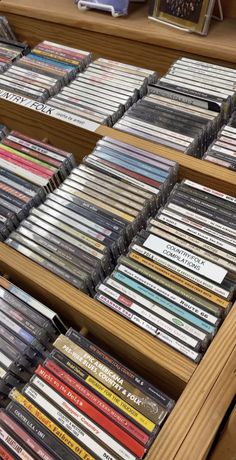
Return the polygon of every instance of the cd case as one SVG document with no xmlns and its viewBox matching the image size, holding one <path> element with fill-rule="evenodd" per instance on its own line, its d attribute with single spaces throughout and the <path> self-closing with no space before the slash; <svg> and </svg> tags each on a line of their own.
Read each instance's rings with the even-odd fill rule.
<svg viewBox="0 0 236 460">
<path fill-rule="evenodd" d="M 216 1 L 217 0 L 196 0 L 192 2 L 185 0 L 152 0 L 150 4 L 149 18 L 158 21 L 163 22 L 171 26 L 203 35 L 207 35 L 211 19 L 212 18 L 215 5 L 218 4 L 219 14 L 219 19 L 223 19 L 221 3 L 220 0 Z"/>
</svg>

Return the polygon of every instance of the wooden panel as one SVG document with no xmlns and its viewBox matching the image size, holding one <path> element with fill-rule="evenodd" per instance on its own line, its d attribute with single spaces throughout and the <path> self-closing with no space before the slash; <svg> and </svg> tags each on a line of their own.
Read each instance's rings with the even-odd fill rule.
<svg viewBox="0 0 236 460">
<path fill-rule="evenodd" d="M 0 270 L 4 273 L 13 275 L 18 284 L 24 286 L 38 298 L 57 311 L 69 325 L 72 322 L 80 327 L 86 326 L 94 334 L 101 337 L 103 341 L 109 344 L 110 348 L 114 347 L 124 359 L 127 359 L 127 353 L 134 366 L 140 368 L 155 383 L 170 392 L 172 396 L 178 397 L 195 370 L 196 365 L 191 361 L 159 341 L 96 301 L 92 299 L 53 274 L 25 257 L 5 244 L 0 242 Z"/>
<path fill-rule="evenodd" d="M 209 456 L 208 460 L 235 460 L 236 454 L 235 456 L 236 448 L 236 405 L 233 410 L 225 427 L 213 451 Z"/>
<path fill-rule="evenodd" d="M 236 393 L 236 342 L 234 342 L 235 347 L 228 360 L 223 368 L 210 393 L 195 421 L 185 440 L 174 460 L 199 460 L 205 458 L 206 454 L 210 448 L 220 425 L 229 406 Z M 234 460 L 236 457 L 236 445 L 235 443 Z M 193 450 L 193 445 L 197 446 L 197 449 Z M 236 434 L 236 426 L 235 428 L 235 436 Z M 227 460 L 226 456 L 223 460 Z"/>
<path fill-rule="evenodd" d="M 201 453 L 205 450 L 204 454 L 208 453 L 209 439 L 204 439 L 204 429 L 213 440 L 215 432 L 208 431 L 208 424 L 211 416 L 211 423 L 214 417 L 214 412 L 209 412 L 209 419 L 203 420 L 200 429 L 203 436 L 201 442 L 196 436 L 195 442 L 187 443 L 188 455 L 185 456 L 184 449 L 181 452 L 182 456 L 177 456 L 187 436 L 194 427 L 199 427 L 197 421 L 204 407 L 210 409 L 208 398 L 212 401 L 212 392 L 216 383 L 219 384 L 218 379 L 222 377 L 222 385 L 227 385 L 231 394 L 235 383 L 229 382 L 229 378 L 233 376 L 233 372 L 235 372 L 235 358 L 236 334 L 236 304 L 235 304 L 213 341 L 200 364 L 197 368 L 177 403 L 175 409 L 171 414 L 166 425 L 162 429 L 149 455 L 149 460 L 155 460 L 159 459 L 164 460 L 193 460 L 203 460 Z M 222 386 L 221 393 L 225 406 L 229 400 L 228 388 Z M 228 377 L 228 382 L 224 378 L 224 368 Z M 219 419 L 216 413 L 217 424 Z M 198 450 L 202 451 L 198 455 Z M 232 364 L 231 357 L 234 363 Z M 222 413 L 222 409 L 219 409 Z"/>
</svg>

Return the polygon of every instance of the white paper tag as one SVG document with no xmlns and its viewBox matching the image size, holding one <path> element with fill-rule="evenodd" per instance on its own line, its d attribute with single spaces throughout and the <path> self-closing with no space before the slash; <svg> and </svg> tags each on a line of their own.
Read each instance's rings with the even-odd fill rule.
<svg viewBox="0 0 236 460">
<path fill-rule="evenodd" d="M 44 103 L 35 101 L 31 99 L 15 94 L 5 90 L 0 90 L 0 98 L 31 109 L 35 111 L 40 112 L 46 115 L 66 122 L 85 129 L 89 131 L 95 132 L 100 125 L 99 124 L 81 117 L 71 114 L 68 112 L 52 107 Z"/>
<path fill-rule="evenodd" d="M 154 235 L 150 235 L 144 243 L 144 247 L 145 247 L 168 259 L 193 271 L 217 283 L 221 284 L 225 277 L 227 273 L 227 271 L 221 267 L 198 256 L 176 245 Z"/>
</svg>

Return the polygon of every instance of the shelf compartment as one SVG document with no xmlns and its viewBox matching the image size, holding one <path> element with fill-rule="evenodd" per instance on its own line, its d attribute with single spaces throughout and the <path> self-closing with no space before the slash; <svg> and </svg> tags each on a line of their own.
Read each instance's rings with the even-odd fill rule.
<svg viewBox="0 0 236 460">
<path fill-rule="evenodd" d="M 80 163 L 83 157 L 92 151 L 97 141 L 104 136 L 109 136 L 115 139 L 120 140 L 175 161 L 179 163 L 180 167 L 179 172 L 179 180 L 185 177 L 191 180 L 199 182 L 202 184 L 233 196 L 236 196 L 236 187 L 235 172 L 210 163 L 206 161 L 200 160 L 165 146 L 148 141 L 106 126 L 100 125 L 94 133 L 83 128 L 34 110 L 0 98 L 0 113 L 1 123 L 5 124 L 11 129 L 18 130 L 26 135 L 40 139 L 45 138 L 52 144 L 59 148 L 72 152 L 75 156 L 78 163 Z"/>
<path fill-rule="evenodd" d="M 209 348 L 178 401 L 165 426 L 164 426 L 151 450 L 149 456 L 149 460 L 204 460 L 213 441 L 218 427 L 229 405 L 235 394 L 236 384 L 235 370 L 236 360 L 236 303 L 235 303 Z"/>
<path fill-rule="evenodd" d="M 169 390 L 172 397 L 178 397 L 196 369 L 196 364 L 139 328 L 109 309 L 67 283 L 61 279 L 8 246 L 4 243 L 0 243 L 0 272 L 10 274 L 19 285 L 23 287 L 60 314 L 67 323 L 75 323 L 78 328 L 85 327 L 112 347 L 114 346 L 119 350 L 120 356 L 126 357 L 128 351 L 129 360 L 133 362 L 134 367 L 142 368 L 146 376 L 150 378 L 155 375 L 159 376 L 161 387 Z"/>
</svg>

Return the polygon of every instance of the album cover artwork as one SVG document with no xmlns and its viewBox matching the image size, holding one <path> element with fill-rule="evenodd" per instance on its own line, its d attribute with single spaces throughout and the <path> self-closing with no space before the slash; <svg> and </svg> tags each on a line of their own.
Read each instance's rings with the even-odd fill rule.
<svg viewBox="0 0 236 460">
<path fill-rule="evenodd" d="M 191 0 L 193 1 L 185 0 L 160 0 L 160 12 L 179 18 L 184 19 L 190 21 L 194 23 L 198 23 L 199 21 L 203 4 L 203 0 Z"/>
<path fill-rule="evenodd" d="M 185 29 L 202 34 L 207 34 L 215 3 L 215 0 L 152 0 L 151 4 L 149 17 L 176 27 Z"/>
</svg>

